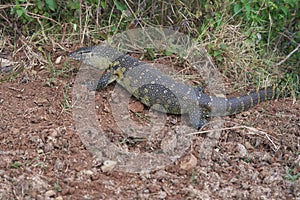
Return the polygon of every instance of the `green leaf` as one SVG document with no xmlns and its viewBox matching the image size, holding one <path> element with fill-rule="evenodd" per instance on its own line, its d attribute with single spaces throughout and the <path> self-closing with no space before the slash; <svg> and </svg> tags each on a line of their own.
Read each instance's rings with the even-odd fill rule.
<svg viewBox="0 0 300 200">
<path fill-rule="evenodd" d="M 165 53 L 166 56 L 170 56 L 174 53 L 171 51 L 170 51 L 166 50 Z"/>
<path fill-rule="evenodd" d="M 104 9 L 108 6 L 107 5 L 106 1 L 101 1 L 100 3 L 102 8 Z"/>
<path fill-rule="evenodd" d="M 14 168 L 18 168 L 22 166 L 22 163 L 18 162 L 16 162 L 10 165 L 12 166 L 9 167 Z"/>
<path fill-rule="evenodd" d="M 54 183 L 54 188 L 55 188 L 57 192 L 62 192 L 62 190 L 57 181 Z"/>
<path fill-rule="evenodd" d="M 123 11 L 126 9 L 126 5 L 120 3 L 119 1 L 115 0 L 114 1 L 114 3 L 117 9 L 118 10 L 122 12 Z"/>
<path fill-rule="evenodd" d="M 16 10 L 16 12 L 18 16 L 19 17 L 20 17 L 24 14 L 25 10 L 22 6 L 21 8 Z"/>
<path fill-rule="evenodd" d="M 44 6 L 44 2 L 40 0 L 37 1 L 37 6 L 39 10 L 43 10 L 42 9 Z"/>
<path fill-rule="evenodd" d="M 283 6 L 282 8 L 281 6 L 281 9 L 285 16 L 289 15 L 288 14 L 288 9 L 287 8 Z"/>
<path fill-rule="evenodd" d="M 70 4 L 69 5 L 72 10 L 78 10 L 80 7 L 80 2 L 78 1 L 76 2 L 74 2 Z"/>
<path fill-rule="evenodd" d="M 154 60 L 155 58 L 155 53 L 153 48 L 146 48 L 145 47 L 147 56 L 150 60 Z"/>
<path fill-rule="evenodd" d="M 221 54 L 221 51 L 214 51 L 213 54 L 214 57 L 216 57 Z"/>
<path fill-rule="evenodd" d="M 216 59 L 221 62 L 222 62 L 223 58 L 222 56 L 217 56 Z"/>
<path fill-rule="evenodd" d="M 240 6 L 239 4 L 235 4 L 234 7 L 234 12 L 235 14 L 239 12 L 240 12 L 241 7 Z"/>
<path fill-rule="evenodd" d="M 248 4 L 243 5 L 245 6 L 245 9 L 248 16 L 251 11 L 251 6 L 252 5 Z"/>
<path fill-rule="evenodd" d="M 46 3 L 50 10 L 55 11 L 56 5 L 55 0 L 46 0 Z"/>
<path fill-rule="evenodd" d="M 219 46 L 221 50 L 226 50 L 227 46 L 227 45 L 223 43 L 222 42 Z"/>
</svg>

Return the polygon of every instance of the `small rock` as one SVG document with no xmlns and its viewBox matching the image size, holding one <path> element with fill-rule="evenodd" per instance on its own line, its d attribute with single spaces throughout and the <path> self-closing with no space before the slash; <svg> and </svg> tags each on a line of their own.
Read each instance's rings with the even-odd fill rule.
<svg viewBox="0 0 300 200">
<path fill-rule="evenodd" d="M 48 99 L 39 97 L 35 99 L 34 102 L 35 104 L 41 107 L 42 106 L 48 105 L 49 103 Z"/>
<path fill-rule="evenodd" d="M 166 199 L 167 195 L 167 193 L 163 191 L 158 191 L 160 192 L 156 193 L 154 197 L 157 199 Z"/>
<path fill-rule="evenodd" d="M 190 158 L 188 161 L 185 161 L 180 164 L 180 168 L 186 170 L 190 170 L 195 167 L 196 167 L 197 163 L 197 158 L 192 154 L 191 153 Z"/>
<path fill-rule="evenodd" d="M 105 160 L 102 167 L 101 165 L 101 169 L 103 172 L 107 172 L 112 171 L 115 166 L 116 166 L 117 162 L 115 161 L 110 160 L 106 160 L 106 162 Z"/>
<path fill-rule="evenodd" d="M 87 175 L 93 175 L 94 174 L 93 171 L 89 170 L 83 170 L 83 173 Z"/>
<path fill-rule="evenodd" d="M 14 127 L 10 127 L 12 128 L 10 130 L 13 135 L 16 135 L 20 133 L 20 130 Z"/>
<path fill-rule="evenodd" d="M 296 174 L 300 173 L 300 154 L 297 159 L 296 159 L 294 163 L 295 163 L 294 172 L 294 174 Z"/>
<path fill-rule="evenodd" d="M 2 160 L 0 162 L 0 168 L 5 169 L 6 166 L 8 165 L 6 161 Z M 0 172 L 1 172 L 1 171 L 0 170 Z"/>
<path fill-rule="evenodd" d="M 259 160 L 264 161 L 271 163 L 272 159 L 272 156 L 267 152 L 265 152 L 260 158 Z"/>
<path fill-rule="evenodd" d="M 148 188 L 149 192 L 152 193 L 156 193 L 160 191 L 161 190 L 161 186 L 157 184 L 152 184 L 154 185 L 150 185 Z"/>
<path fill-rule="evenodd" d="M 37 75 L 37 71 L 32 69 L 30 72 L 30 74 L 36 76 Z"/>
<path fill-rule="evenodd" d="M 113 94 L 111 101 L 111 102 L 115 104 L 119 104 L 123 101 L 122 100 L 119 95 L 117 95 Z"/>
<path fill-rule="evenodd" d="M 105 104 L 104 105 L 103 111 L 107 113 L 111 113 L 111 109 L 109 105 Z"/>
<path fill-rule="evenodd" d="M 18 94 L 17 93 L 16 98 L 23 99 L 25 98 L 20 94 Z"/>
<path fill-rule="evenodd" d="M 57 158 L 54 165 L 54 170 L 57 171 L 62 170 L 64 166 L 64 162 L 62 161 L 58 158 Z"/>
<path fill-rule="evenodd" d="M 53 198 L 55 196 L 56 192 L 54 190 L 50 190 L 45 193 L 45 198 Z"/>
<path fill-rule="evenodd" d="M 144 105 L 141 103 L 137 101 L 131 104 L 129 104 L 128 109 L 133 112 L 135 113 L 140 112 L 142 112 L 144 109 Z"/>
<path fill-rule="evenodd" d="M 51 114 L 57 114 L 57 112 L 55 108 L 51 106 L 48 108 L 48 113 Z"/>
<path fill-rule="evenodd" d="M 49 136 L 53 138 L 57 138 L 58 137 L 58 133 L 57 130 L 53 129 L 49 129 Z"/>
<path fill-rule="evenodd" d="M 244 145 L 245 145 L 246 149 L 251 150 L 253 150 L 254 149 L 252 145 L 247 141 L 246 141 Z"/>
<path fill-rule="evenodd" d="M 176 118 L 172 118 L 170 122 L 174 125 L 176 125 L 178 123 L 178 119 Z"/>
<path fill-rule="evenodd" d="M 162 141 L 161 142 L 161 149 L 162 149 L 164 153 L 171 155 L 174 154 L 175 149 L 178 141 L 177 142 L 177 138 L 176 135 L 173 134 L 171 135 L 164 137 Z"/>
<path fill-rule="evenodd" d="M 27 84 L 30 80 L 31 79 L 27 76 L 29 75 L 24 75 L 21 80 L 21 83 Z"/>
<path fill-rule="evenodd" d="M 43 149 L 39 149 L 38 148 L 37 153 L 40 154 L 44 153 Z"/>
<path fill-rule="evenodd" d="M 300 195 L 300 180 L 299 178 L 296 182 L 295 180 L 294 187 L 294 195 L 295 193 L 298 198 Z"/>
<path fill-rule="evenodd" d="M 243 159 L 244 158 L 248 155 L 248 152 L 246 148 L 244 148 L 246 147 L 241 144 L 237 144 L 237 150 Z"/>
<path fill-rule="evenodd" d="M 63 200 L 63 198 L 64 197 L 60 196 L 56 198 L 54 199 L 56 200 Z"/>
<path fill-rule="evenodd" d="M 44 152 L 45 153 L 51 152 L 54 148 L 54 147 L 52 143 L 46 143 L 44 146 L 44 150 L 43 148 Z"/>
<path fill-rule="evenodd" d="M 6 57 L 8 58 L 0 58 L 0 64 L 1 72 L 7 72 L 11 71 L 12 69 L 12 66 L 11 68 L 11 70 L 7 71 L 5 71 L 5 68 L 15 65 L 19 62 L 15 62 L 11 60 L 13 59 Z M 3 69 L 4 71 L 2 71 Z"/>
<path fill-rule="evenodd" d="M 56 130 L 59 136 L 65 135 L 67 130 L 66 127 L 62 126 L 64 127 L 60 127 L 56 128 Z"/>
<path fill-rule="evenodd" d="M 240 114 L 244 117 L 245 117 L 249 116 L 251 113 L 252 112 L 246 111 L 245 111 Z"/>
<path fill-rule="evenodd" d="M 56 58 L 55 63 L 56 64 L 60 64 L 61 62 L 62 56 L 60 56 Z"/>
</svg>

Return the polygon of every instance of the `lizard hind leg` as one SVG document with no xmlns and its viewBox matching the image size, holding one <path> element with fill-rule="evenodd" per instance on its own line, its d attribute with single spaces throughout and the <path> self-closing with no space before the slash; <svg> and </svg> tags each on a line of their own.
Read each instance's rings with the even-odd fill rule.
<svg viewBox="0 0 300 200">
<path fill-rule="evenodd" d="M 190 112 L 189 113 L 189 121 L 191 125 L 195 128 L 199 130 L 203 125 L 207 123 L 207 120 L 205 118 L 206 115 L 205 114 L 203 110 L 204 109 L 200 109 L 200 111 L 198 106 L 197 108 L 199 109 L 194 109 Z"/>
</svg>

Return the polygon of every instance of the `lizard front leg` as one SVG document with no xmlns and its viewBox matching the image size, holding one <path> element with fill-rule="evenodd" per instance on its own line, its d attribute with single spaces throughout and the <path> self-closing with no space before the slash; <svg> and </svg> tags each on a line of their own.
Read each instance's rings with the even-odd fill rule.
<svg viewBox="0 0 300 200">
<path fill-rule="evenodd" d="M 105 74 L 98 80 L 97 85 L 95 90 L 99 91 L 100 90 L 106 87 L 111 83 L 118 80 L 122 79 L 124 75 L 124 71 L 122 67 L 119 66 L 119 62 L 114 62 L 116 63 L 112 63 L 109 68 L 109 72 L 108 72 Z"/>
<path fill-rule="evenodd" d="M 119 62 L 114 62 L 116 63 L 111 63 L 108 69 L 108 73 L 107 71 L 104 75 L 102 75 L 100 79 L 96 80 L 88 81 L 84 83 L 85 87 L 86 85 L 88 89 L 95 91 L 99 91 L 105 88 L 111 83 L 117 80 L 121 77 L 123 77 L 123 73 L 118 72 L 118 68 Z"/>
</svg>

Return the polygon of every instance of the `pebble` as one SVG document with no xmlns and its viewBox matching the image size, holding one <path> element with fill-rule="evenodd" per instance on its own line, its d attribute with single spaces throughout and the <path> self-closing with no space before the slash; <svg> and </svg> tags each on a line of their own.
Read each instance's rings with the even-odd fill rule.
<svg viewBox="0 0 300 200">
<path fill-rule="evenodd" d="M 134 113 L 141 112 L 143 112 L 144 108 L 144 105 L 141 103 L 137 101 L 136 102 L 129 104 L 128 109 Z"/>
<path fill-rule="evenodd" d="M 245 147 L 249 150 L 253 150 L 254 149 L 252 145 L 247 141 L 245 143 Z"/>
<path fill-rule="evenodd" d="M 37 153 L 40 154 L 44 153 L 43 149 L 39 149 L 38 148 Z"/>
<path fill-rule="evenodd" d="M 87 175 L 93 175 L 94 174 L 93 171 L 89 170 L 83 170 L 83 173 Z"/>
<path fill-rule="evenodd" d="M 34 103 L 40 107 L 43 106 L 50 104 L 49 103 L 48 99 L 39 97 L 35 99 L 34 102 Z"/>
<path fill-rule="evenodd" d="M 112 171 L 115 166 L 116 166 L 117 162 L 115 161 L 110 160 L 106 160 L 106 162 L 105 160 L 102 167 L 101 165 L 101 169 L 103 172 L 107 172 Z"/>
<path fill-rule="evenodd" d="M 197 163 L 197 158 L 192 154 L 191 153 L 190 158 L 188 161 L 183 162 L 180 164 L 180 168 L 186 170 L 190 170 L 196 167 Z"/>
<path fill-rule="evenodd" d="M 248 152 L 244 145 L 243 145 L 239 143 L 238 145 L 237 143 L 237 149 L 241 156 L 242 157 L 244 158 L 245 157 L 248 155 Z"/>
<path fill-rule="evenodd" d="M 56 192 L 54 190 L 50 190 L 46 192 L 45 195 L 46 200 L 47 198 L 51 198 L 55 196 Z"/>
</svg>

